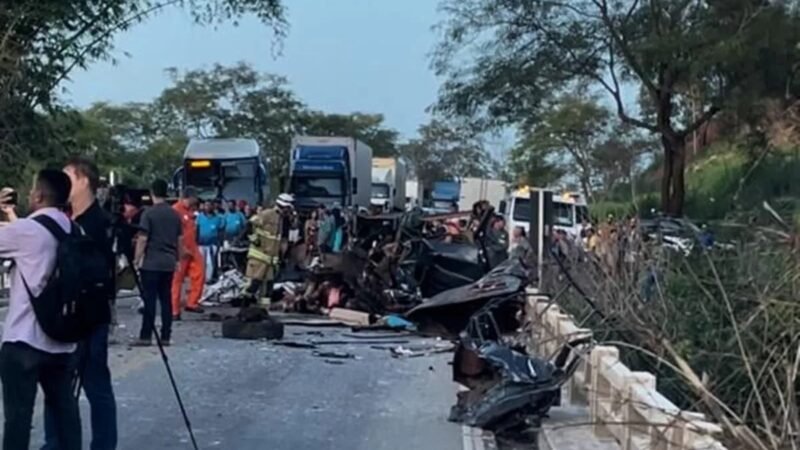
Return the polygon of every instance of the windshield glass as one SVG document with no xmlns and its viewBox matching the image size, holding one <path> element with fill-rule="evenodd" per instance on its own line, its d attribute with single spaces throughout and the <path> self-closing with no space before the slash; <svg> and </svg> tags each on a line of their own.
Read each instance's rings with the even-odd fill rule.
<svg viewBox="0 0 800 450">
<path fill-rule="evenodd" d="M 372 183 L 372 197 L 374 198 L 385 199 L 389 198 L 390 194 L 390 189 L 389 185 L 380 183 Z"/>
<path fill-rule="evenodd" d="M 574 223 L 573 218 L 573 205 L 571 204 L 554 202 L 553 205 L 553 222 L 555 225 L 571 227 Z"/>
<path fill-rule="evenodd" d="M 344 195 L 342 183 L 342 180 L 338 178 L 303 178 L 293 178 L 291 182 L 291 192 L 298 197 L 340 197 Z"/>
<path fill-rule="evenodd" d="M 576 207 L 576 211 L 578 218 L 578 223 L 580 224 L 589 223 L 591 222 L 590 217 L 589 210 L 587 206 L 578 206 Z"/>
<path fill-rule="evenodd" d="M 518 197 L 514 199 L 513 215 L 512 213 L 513 221 L 524 222 L 530 222 L 531 214 L 531 204 L 530 199 L 526 198 L 520 198 Z"/>
</svg>

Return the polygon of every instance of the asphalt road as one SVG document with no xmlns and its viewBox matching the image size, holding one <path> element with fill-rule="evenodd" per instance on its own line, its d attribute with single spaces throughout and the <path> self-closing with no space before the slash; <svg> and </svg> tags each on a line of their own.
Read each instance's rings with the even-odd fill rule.
<svg viewBox="0 0 800 450">
<path fill-rule="evenodd" d="M 219 338 L 219 323 L 186 320 L 177 324 L 173 345 L 167 351 L 201 449 L 259 450 L 264 449 L 339 449 L 368 450 L 420 449 L 453 450 L 480 447 L 467 439 L 461 426 L 447 422 L 448 410 L 455 400 L 456 387 L 450 380 L 450 354 L 408 359 L 393 359 L 386 350 L 371 349 L 369 345 L 339 345 L 323 349 L 350 352 L 358 357 L 336 365 L 312 354 L 312 350 L 281 347 L 265 342 L 235 341 Z M 110 355 L 118 406 L 120 449 L 190 449 L 188 436 L 162 362 L 155 348 L 131 349 L 126 345 L 138 327 L 138 316 L 127 301 L 118 307 L 123 328 L 116 333 L 117 344 L 112 345 Z M 309 329 L 287 326 L 286 339 L 301 340 L 320 337 L 304 335 Z M 38 412 L 34 424 L 32 448 L 39 448 L 42 439 L 41 418 Z M 82 398 L 85 444 L 88 449 L 88 403 Z M 326 337 L 337 337 L 348 329 L 324 329 Z"/>
</svg>

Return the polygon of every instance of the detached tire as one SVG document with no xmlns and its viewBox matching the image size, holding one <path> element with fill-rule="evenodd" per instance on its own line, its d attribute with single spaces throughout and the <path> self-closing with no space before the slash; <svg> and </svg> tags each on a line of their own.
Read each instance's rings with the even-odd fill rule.
<svg viewBox="0 0 800 450">
<path fill-rule="evenodd" d="M 284 325 L 281 323 L 271 318 L 262 321 L 254 322 L 242 322 L 235 318 L 230 318 L 222 322 L 222 336 L 229 339 L 252 340 L 258 340 L 262 339 L 273 340 L 278 340 L 283 338 L 284 334 Z"/>
</svg>

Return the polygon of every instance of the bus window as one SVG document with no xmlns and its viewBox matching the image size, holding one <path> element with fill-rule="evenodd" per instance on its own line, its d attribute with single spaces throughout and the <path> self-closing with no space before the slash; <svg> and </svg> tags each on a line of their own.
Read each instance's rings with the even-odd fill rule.
<svg viewBox="0 0 800 450">
<path fill-rule="evenodd" d="M 531 218 L 531 204 L 530 199 L 517 197 L 513 199 L 513 212 L 512 217 L 514 221 L 523 222 L 530 222 Z"/>
<path fill-rule="evenodd" d="M 573 220 L 573 205 L 565 203 L 553 202 L 553 221 L 554 225 L 570 227 L 574 225 Z"/>
</svg>

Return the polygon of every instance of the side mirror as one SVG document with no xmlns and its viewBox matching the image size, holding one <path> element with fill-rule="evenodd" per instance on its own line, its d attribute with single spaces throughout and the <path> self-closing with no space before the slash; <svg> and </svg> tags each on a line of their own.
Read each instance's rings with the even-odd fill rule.
<svg viewBox="0 0 800 450">
<path fill-rule="evenodd" d="M 352 181 L 352 192 L 353 194 L 357 194 L 358 192 L 358 179 L 356 178 L 355 177 Z"/>
<path fill-rule="evenodd" d="M 499 213 L 502 214 L 506 214 L 507 212 L 507 204 L 506 200 L 501 200 L 499 204 Z"/>
</svg>

